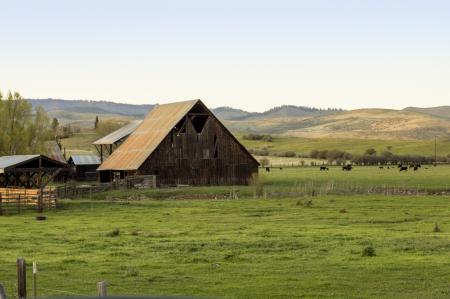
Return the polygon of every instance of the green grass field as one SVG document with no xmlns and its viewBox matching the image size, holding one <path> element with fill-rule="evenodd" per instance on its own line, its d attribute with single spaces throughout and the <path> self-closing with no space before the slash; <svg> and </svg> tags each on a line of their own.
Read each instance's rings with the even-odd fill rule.
<svg viewBox="0 0 450 299">
<path fill-rule="evenodd" d="M 214 298 L 284 298 L 289 297 L 368 298 L 444 298 L 449 296 L 450 258 L 450 215 L 448 205 L 450 197 L 428 196 L 419 197 L 353 196 L 328 196 L 322 197 L 293 199 L 197 200 L 122 202 L 65 202 L 60 210 L 48 212 L 48 221 L 36 222 L 31 213 L 0 218 L 2 253 L 0 257 L 0 279 L 10 296 L 14 295 L 15 273 L 15 259 L 20 256 L 39 263 L 39 296 L 95 295 L 95 283 L 100 280 L 109 281 L 109 295 L 129 294 L 142 295 L 184 295 Z M 373 246 L 376 256 L 362 256 L 362 251 L 368 246 Z M 432 232 L 436 222 L 443 232 Z M 112 232 L 115 228 L 121 231 L 116 237 Z"/>
<path fill-rule="evenodd" d="M 434 140 L 385 140 L 365 139 L 325 138 L 321 139 L 290 137 L 274 137 L 272 142 L 257 141 L 251 140 L 246 140 L 242 139 L 242 135 L 238 135 L 240 141 L 248 148 L 252 148 L 256 149 L 267 148 L 272 152 L 279 152 L 292 151 L 303 155 L 307 155 L 313 150 L 340 150 L 348 152 L 352 154 L 363 154 L 368 148 L 374 148 L 379 153 L 386 151 L 390 146 L 390 151 L 395 154 L 406 154 L 415 155 L 434 156 Z M 437 143 L 437 155 L 446 157 L 450 153 L 450 140 L 440 138 Z"/>
<path fill-rule="evenodd" d="M 338 180 L 360 186 L 398 184 L 414 187 L 417 183 L 426 185 L 433 189 L 444 189 L 450 177 L 450 167 L 441 167 L 420 171 L 399 174 L 397 170 L 383 172 L 373 167 L 362 167 L 346 174 L 335 167 L 326 173 L 314 168 L 284 169 L 261 174 L 261 182 L 254 186 L 165 188 L 156 190 L 114 191 L 94 195 L 91 200 L 63 200 L 57 210 L 46 211 L 47 221 L 35 221 L 32 210 L 19 214 L 12 212 L 0 218 L 0 280 L 10 297 L 15 297 L 16 270 L 15 259 L 23 256 L 28 262 L 37 261 L 39 265 L 39 296 L 95 295 L 97 281 L 107 280 L 109 295 L 177 295 L 213 298 L 289 298 L 293 297 L 322 298 L 447 298 L 450 294 L 450 196 L 424 195 L 387 196 L 383 194 L 358 194 L 309 196 L 302 192 L 301 184 L 317 186 Z M 368 247 L 375 249 L 375 257 L 363 256 L 362 252 Z M 261 188 L 266 191 L 264 196 L 254 199 L 255 190 Z M 238 194 L 239 199 L 228 199 L 232 192 Z M 435 224 L 440 228 L 441 232 L 434 232 Z"/>
</svg>

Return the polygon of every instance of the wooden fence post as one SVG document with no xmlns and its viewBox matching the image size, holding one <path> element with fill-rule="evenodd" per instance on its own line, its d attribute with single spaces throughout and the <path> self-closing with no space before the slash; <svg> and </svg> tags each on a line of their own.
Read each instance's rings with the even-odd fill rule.
<svg viewBox="0 0 450 299">
<path fill-rule="evenodd" d="M 3 286 L 0 284 L 0 299 L 7 299 L 6 293 Z"/>
<path fill-rule="evenodd" d="M 21 299 L 25 299 L 26 297 L 26 264 L 25 259 L 19 258 L 21 259 L 17 259 L 17 282 L 18 298 Z"/>
<path fill-rule="evenodd" d="M 2 199 L 2 193 L 0 193 L 0 216 L 3 215 Z"/>
<path fill-rule="evenodd" d="M 37 297 L 37 264 L 34 260 L 33 265 L 33 298 L 36 299 Z"/>
<path fill-rule="evenodd" d="M 106 281 L 99 281 L 101 282 L 97 282 L 97 295 L 100 297 L 106 297 L 107 295 L 107 285 Z"/>
</svg>

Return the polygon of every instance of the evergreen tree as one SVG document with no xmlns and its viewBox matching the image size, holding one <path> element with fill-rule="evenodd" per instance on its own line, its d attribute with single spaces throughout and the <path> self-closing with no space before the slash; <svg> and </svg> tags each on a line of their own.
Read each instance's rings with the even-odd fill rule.
<svg viewBox="0 0 450 299">
<path fill-rule="evenodd" d="M 51 126 L 54 133 L 56 133 L 57 130 L 59 126 L 59 122 L 57 118 L 53 118 Z"/>
</svg>

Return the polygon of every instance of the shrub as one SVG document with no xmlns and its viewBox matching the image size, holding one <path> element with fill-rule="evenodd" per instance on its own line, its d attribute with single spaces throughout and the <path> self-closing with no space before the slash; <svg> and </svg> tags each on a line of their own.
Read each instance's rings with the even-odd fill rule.
<svg viewBox="0 0 450 299">
<path fill-rule="evenodd" d="M 372 246 L 369 246 L 365 247 L 362 251 L 362 256 L 369 257 L 377 256 L 376 255 L 375 250 Z"/>
<path fill-rule="evenodd" d="M 106 235 L 106 236 L 111 237 L 115 237 L 120 235 L 120 229 L 118 228 L 113 229 L 110 233 L 109 231 Z"/>
<path fill-rule="evenodd" d="M 433 229 L 433 232 L 441 232 L 441 230 L 437 223 L 436 223 Z"/>
<path fill-rule="evenodd" d="M 273 139 L 271 135 L 259 134 L 246 134 L 248 135 L 244 135 L 243 138 L 245 140 L 260 140 L 268 142 L 272 142 Z"/>
</svg>

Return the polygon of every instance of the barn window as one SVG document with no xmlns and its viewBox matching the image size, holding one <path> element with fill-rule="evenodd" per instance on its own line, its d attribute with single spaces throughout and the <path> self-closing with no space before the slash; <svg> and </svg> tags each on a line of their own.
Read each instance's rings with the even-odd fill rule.
<svg viewBox="0 0 450 299">
<path fill-rule="evenodd" d="M 215 149 L 214 156 L 214 158 L 218 158 L 218 151 L 219 150 Z"/>
<path fill-rule="evenodd" d="M 197 115 L 192 118 L 192 123 L 196 132 L 199 133 L 201 133 L 205 125 L 207 120 L 208 120 L 208 116 L 206 115 Z"/>
<path fill-rule="evenodd" d="M 213 144 L 215 148 L 217 141 L 217 135 L 214 135 L 214 139 Z"/>
</svg>

